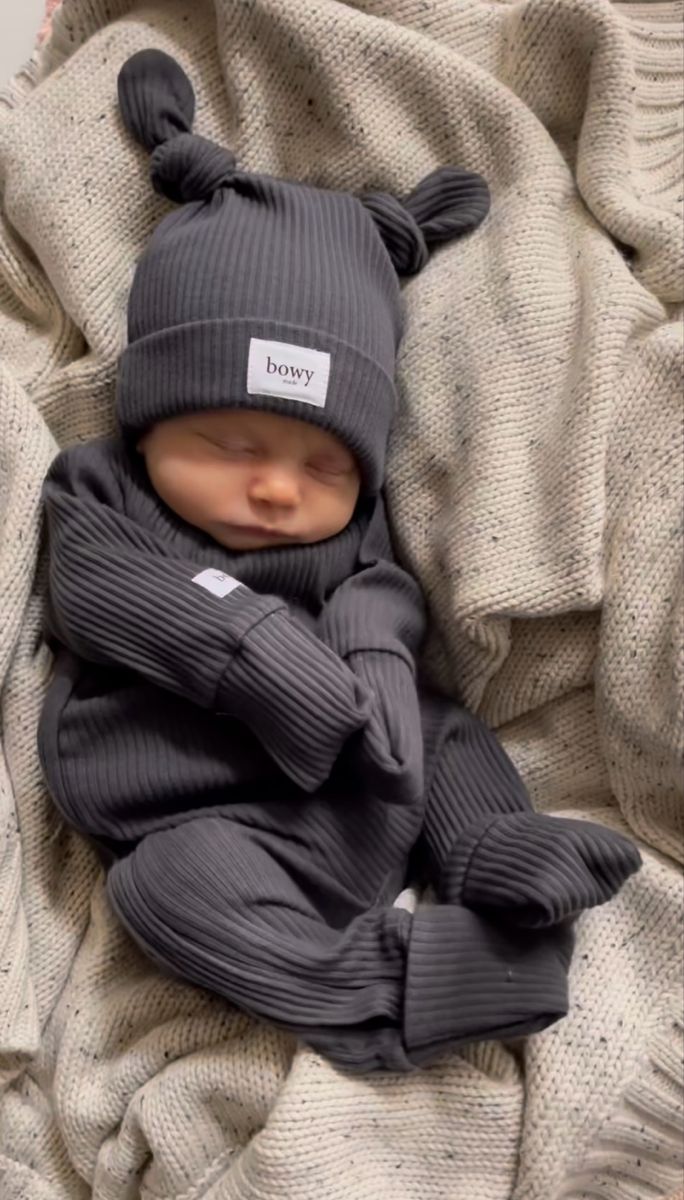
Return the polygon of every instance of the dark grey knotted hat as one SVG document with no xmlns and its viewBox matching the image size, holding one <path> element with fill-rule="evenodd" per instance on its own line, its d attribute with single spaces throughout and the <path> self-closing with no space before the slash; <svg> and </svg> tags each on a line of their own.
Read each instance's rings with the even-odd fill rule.
<svg viewBox="0 0 684 1200">
<path fill-rule="evenodd" d="M 356 455 L 362 470 L 364 491 L 373 493 L 382 485 L 388 432 L 396 404 L 393 370 L 403 325 L 398 274 L 413 274 L 424 266 L 431 247 L 477 227 L 489 210 L 488 186 L 478 175 L 450 166 L 434 170 L 401 202 L 387 193 L 359 196 L 238 170 L 231 152 L 192 132 L 194 90 L 177 61 L 157 50 L 145 50 L 128 59 L 118 76 L 119 104 L 126 127 L 150 152 L 153 187 L 183 206 L 160 221 L 137 267 L 128 307 L 128 346 L 119 360 L 117 401 L 123 435 L 136 436 L 159 420 L 191 411 L 221 408 L 257 408 L 303 419 L 337 434 Z"/>
</svg>

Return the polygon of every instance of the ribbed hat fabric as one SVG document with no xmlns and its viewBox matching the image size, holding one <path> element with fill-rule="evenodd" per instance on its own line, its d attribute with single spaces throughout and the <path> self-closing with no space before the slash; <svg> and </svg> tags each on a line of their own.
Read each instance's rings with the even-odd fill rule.
<svg viewBox="0 0 684 1200">
<path fill-rule="evenodd" d="M 185 412 L 222 408 L 256 408 L 310 421 L 338 435 L 354 453 L 362 470 L 364 491 L 373 493 L 382 486 L 387 438 L 396 403 L 394 368 L 403 325 L 398 273 L 413 274 L 427 262 L 430 246 L 464 233 L 480 223 L 490 206 L 487 185 L 477 174 L 445 166 L 426 177 L 403 203 L 385 192 L 359 196 L 237 170 L 233 154 L 191 131 L 195 93 L 178 63 L 160 50 L 145 50 L 129 58 L 119 74 L 119 102 L 125 126 L 151 153 L 151 176 L 156 189 L 184 206 L 160 221 L 138 265 L 128 304 L 128 346 L 120 357 L 117 388 L 118 417 L 124 435 L 136 436 L 156 422 Z"/>
</svg>

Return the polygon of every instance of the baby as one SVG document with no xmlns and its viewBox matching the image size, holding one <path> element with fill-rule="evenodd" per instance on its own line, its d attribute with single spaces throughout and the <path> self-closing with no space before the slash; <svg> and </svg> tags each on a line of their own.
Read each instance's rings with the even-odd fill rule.
<svg viewBox="0 0 684 1200">
<path fill-rule="evenodd" d="M 104 858 L 110 902 L 133 938 L 161 966 L 296 1034 L 345 1068 L 409 1070 L 453 1043 L 539 1031 L 566 1013 L 571 920 L 584 908 L 608 900 L 640 863 L 632 843 L 599 825 L 535 815 L 518 775 L 493 734 L 463 707 L 427 688 L 415 667 L 426 623 L 420 588 L 393 556 L 381 494 L 387 438 L 395 406 L 394 369 L 402 326 L 399 277 L 420 271 L 432 246 L 477 227 L 489 207 L 486 185 L 478 176 L 446 166 L 427 176 L 403 202 L 381 192 L 358 197 L 237 170 L 231 153 L 192 133 L 193 89 L 178 64 L 159 51 L 144 51 L 125 63 L 118 85 L 125 127 L 151 152 L 154 186 L 181 205 L 160 222 L 138 266 L 129 301 L 129 343 L 118 364 L 118 437 L 69 448 L 56 458 L 45 485 L 50 555 L 48 628 L 57 661 L 40 726 L 41 760 L 54 800 L 67 820 L 95 843 Z M 412 913 L 392 904 L 411 870 L 411 878 L 432 885 L 437 903 Z"/>
</svg>

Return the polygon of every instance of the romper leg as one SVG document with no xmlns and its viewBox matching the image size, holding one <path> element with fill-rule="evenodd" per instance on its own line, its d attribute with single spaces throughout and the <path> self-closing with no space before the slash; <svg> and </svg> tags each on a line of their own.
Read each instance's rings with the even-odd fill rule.
<svg viewBox="0 0 684 1200">
<path fill-rule="evenodd" d="M 435 742 L 427 786 L 423 827 L 414 852 L 418 877 L 433 884 L 438 900 L 447 904 L 466 904 L 496 920 L 505 919 L 521 927 L 559 927 L 559 936 L 571 944 L 568 924 L 584 909 L 608 901 L 640 864 L 639 852 L 627 838 L 595 823 L 549 816 L 535 812 L 519 775 L 494 734 L 477 718 L 453 703 L 431 698 L 424 712 L 428 733 Z"/>
<path fill-rule="evenodd" d="M 212 815 L 146 836 L 129 856 L 112 866 L 108 879 L 108 894 L 125 927 L 153 960 L 191 982 L 209 989 L 248 1011 L 288 1029 L 340 1065 L 353 1069 L 410 1069 L 449 1043 L 540 1029 L 566 1011 L 565 972 L 542 937 L 504 933 L 463 907 L 449 905 L 412 914 L 384 904 L 354 910 L 346 890 L 335 922 L 335 878 L 330 878 L 323 914 L 317 900 L 321 879 L 305 848 L 295 864 L 292 844 L 267 834 Z"/>
<path fill-rule="evenodd" d="M 423 826 L 414 851 L 414 865 L 421 882 L 432 884 L 440 901 L 460 903 L 460 897 L 451 892 L 445 869 L 464 835 L 503 814 L 520 812 L 531 815 L 533 810 L 523 782 L 495 735 L 473 714 L 453 700 L 426 689 L 422 703 L 423 729 L 426 753 L 426 787 Z"/>
</svg>

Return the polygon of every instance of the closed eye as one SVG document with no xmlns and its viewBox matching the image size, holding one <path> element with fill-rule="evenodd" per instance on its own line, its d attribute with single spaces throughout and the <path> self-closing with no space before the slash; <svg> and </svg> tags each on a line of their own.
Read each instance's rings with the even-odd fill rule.
<svg viewBox="0 0 684 1200">
<path fill-rule="evenodd" d="M 315 474 L 332 478 L 340 478 L 349 474 L 353 468 L 350 464 L 343 460 L 331 459 L 314 459 L 307 463 L 308 470 Z"/>
<path fill-rule="evenodd" d="M 199 434 L 202 439 L 214 447 L 228 454 L 250 457 L 256 454 L 256 449 L 251 443 L 237 439 L 223 439 L 212 437 L 206 434 Z"/>
</svg>

